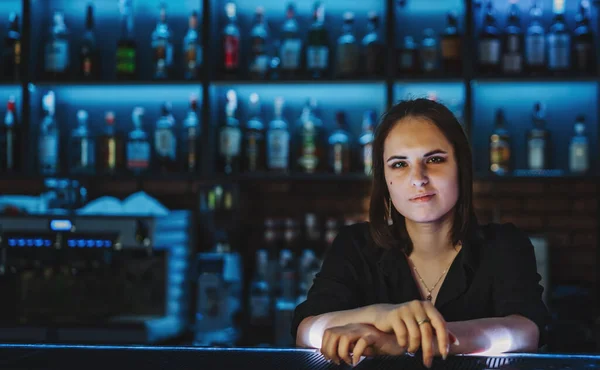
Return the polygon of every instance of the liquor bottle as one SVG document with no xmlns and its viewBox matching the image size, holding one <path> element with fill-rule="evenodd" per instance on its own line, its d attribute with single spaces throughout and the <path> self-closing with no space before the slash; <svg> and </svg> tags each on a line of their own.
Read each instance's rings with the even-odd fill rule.
<svg viewBox="0 0 600 370">
<path fill-rule="evenodd" d="M 438 44 L 436 39 L 434 30 L 430 28 L 424 29 L 424 37 L 421 44 L 420 55 L 421 69 L 424 73 L 429 74 L 438 71 L 439 67 L 439 57 Z"/>
<path fill-rule="evenodd" d="M 575 18 L 576 22 L 576 27 L 573 34 L 573 65 L 575 72 L 583 74 L 594 74 L 596 70 L 596 51 L 594 45 L 594 35 L 590 25 L 589 12 L 589 2 L 587 1 L 580 0 L 578 13 Z"/>
<path fill-rule="evenodd" d="M 576 119 L 574 126 L 575 133 L 571 140 L 569 148 L 569 169 L 572 173 L 583 174 L 589 170 L 589 142 L 585 132 L 586 129 L 585 124 L 585 117 L 582 115 L 578 115 Z"/>
<path fill-rule="evenodd" d="M 219 167 L 226 174 L 230 174 L 239 172 L 240 163 L 241 141 L 241 137 L 242 135 L 239 122 L 235 116 L 237 108 L 237 95 L 234 90 L 229 90 L 227 93 L 227 102 L 225 108 L 225 121 L 219 132 L 219 158 L 220 162 Z"/>
<path fill-rule="evenodd" d="M 523 70 L 523 49 L 524 37 L 520 23 L 520 11 L 517 3 L 513 1 L 510 6 L 507 24 L 505 32 L 503 36 L 503 45 L 502 68 L 504 73 L 514 75 L 521 74 Z"/>
<path fill-rule="evenodd" d="M 490 159 L 490 171 L 495 174 L 500 175 L 505 175 L 511 170 L 511 138 L 507 128 L 504 112 L 502 109 L 497 109 L 495 115 L 494 129 L 489 141 Z"/>
<path fill-rule="evenodd" d="M 397 71 L 400 76 L 409 75 L 413 75 L 419 72 L 419 66 L 418 68 L 419 59 L 419 55 L 418 46 L 415 42 L 413 36 L 405 36 L 403 40 L 403 44 L 398 51 L 397 60 Z"/>
<path fill-rule="evenodd" d="M 533 128 L 527 131 L 527 148 L 528 168 L 532 170 L 541 170 L 549 168 L 550 139 L 550 133 L 545 127 L 545 106 L 540 102 L 536 102 L 534 106 L 534 110 L 532 118 L 533 124 Z"/>
<path fill-rule="evenodd" d="M 147 133 L 142 129 L 142 118 L 144 111 L 144 109 L 140 107 L 135 107 L 132 113 L 132 118 L 134 129 L 129 132 L 126 150 L 126 155 L 127 169 L 132 172 L 138 174 L 144 172 L 149 168 L 151 157 L 151 153 L 150 144 Z"/>
<path fill-rule="evenodd" d="M 117 173 L 123 169 L 124 161 L 124 150 L 122 137 L 116 132 L 115 116 L 114 112 L 108 111 L 105 115 L 105 126 L 102 133 L 98 138 L 97 149 L 97 168 L 98 174 L 113 174 Z"/>
<path fill-rule="evenodd" d="M 203 50 L 200 44 L 197 28 L 198 28 L 198 13 L 194 10 L 189 18 L 188 25 L 189 28 L 183 40 L 184 70 L 184 79 L 189 80 L 196 79 L 198 78 L 199 70 L 202 66 L 203 58 Z"/>
<path fill-rule="evenodd" d="M 247 172 L 265 171 L 265 154 L 264 125 L 260 116 L 261 112 L 260 100 L 258 94 L 252 93 L 249 98 L 249 105 L 248 109 L 250 118 L 247 123 L 244 141 L 245 152 L 244 165 L 244 170 Z"/>
<path fill-rule="evenodd" d="M 288 124 L 283 117 L 284 100 L 283 97 L 276 97 L 274 104 L 274 118 L 269 124 L 266 143 L 267 145 L 267 166 L 269 171 L 276 172 L 285 173 L 289 171 L 290 137 Z"/>
<path fill-rule="evenodd" d="M 83 39 L 79 55 L 80 62 L 79 71 L 80 78 L 87 80 L 99 79 L 101 68 L 99 63 L 100 61 L 96 46 L 96 40 L 94 30 L 94 25 L 93 6 L 88 3 L 85 24 L 85 31 L 83 35 Z"/>
<path fill-rule="evenodd" d="M 267 45 L 269 33 L 265 22 L 264 11 L 264 7 L 260 6 L 256 8 L 254 25 L 251 30 L 250 35 L 251 48 L 250 49 L 250 59 L 249 70 L 250 78 L 255 79 L 264 79 L 267 74 L 270 60 L 267 53 Z"/>
<path fill-rule="evenodd" d="M 462 62 L 463 58 L 462 51 L 462 36 L 459 31 L 458 24 L 458 16 L 455 10 L 447 13 L 447 25 L 441 37 L 441 52 L 442 68 L 445 74 L 454 76 L 461 75 L 462 71 Z"/>
<path fill-rule="evenodd" d="M 300 172 L 309 173 L 313 173 L 319 171 L 326 165 L 323 159 L 323 147 L 322 138 L 323 122 L 313 113 L 317 102 L 313 99 L 309 99 L 303 108 L 297 127 L 298 133 L 296 136 L 299 140 L 297 144 L 297 164 Z"/>
<path fill-rule="evenodd" d="M 341 174 L 350 172 L 351 159 L 350 152 L 351 154 L 350 145 L 350 136 L 347 130 L 347 121 L 345 113 L 340 111 L 336 113 L 336 121 L 337 127 L 331 134 L 328 139 L 329 151 L 329 171 L 335 174 Z"/>
<path fill-rule="evenodd" d="M 88 112 L 84 110 L 79 110 L 77 113 L 78 126 L 71 132 L 70 138 L 69 153 L 70 165 L 69 172 L 75 174 L 90 174 L 94 172 L 95 158 L 94 145 L 94 141 L 88 130 Z"/>
<path fill-rule="evenodd" d="M 155 29 L 152 34 L 153 66 L 154 64 L 153 73 L 153 77 L 156 79 L 166 79 L 170 77 L 173 60 L 173 47 L 171 39 L 171 31 L 166 20 L 166 4 L 161 2 L 160 11 L 160 15 Z"/>
<path fill-rule="evenodd" d="M 175 134 L 175 120 L 172 114 L 172 107 L 170 102 L 164 102 L 161 107 L 161 114 L 156 123 L 156 127 L 154 137 L 155 163 L 155 168 L 160 172 L 175 172 L 178 170 L 177 165 L 176 151 L 177 143 L 177 138 Z"/>
<path fill-rule="evenodd" d="M 17 119 L 15 97 L 10 96 L 7 105 L 7 111 L 5 115 L 4 122 L 0 131 L 0 145 L 1 149 L 0 160 L 0 172 L 4 173 L 20 171 L 22 162 L 20 153 L 22 136 L 21 128 Z"/>
<path fill-rule="evenodd" d="M 494 74 L 499 73 L 500 69 L 501 44 L 500 39 L 500 33 L 496 25 L 496 18 L 492 2 L 493 1 L 489 0 L 486 5 L 483 27 L 479 37 L 478 51 L 479 65 L 479 71 L 483 74 Z"/>
<path fill-rule="evenodd" d="M 5 38 L 3 54 L 3 71 L 5 80 L 18 81 L 20 77 L 21 71 L 21 37 L 19 21 L 19 17 L 16 13 L 12 12 L 9 17 L 9 25 L 7 34 Z"/>
<path fill-rule="evenodd" d="M 237 25 L 236 10 L 236 5 L 232 1 L 225 4 L 225 9 L 228 22 L 224 29 L 223 36 L 223 73 L 229 77 L 236 77 L 239 71 L 240 55 L 240 31 Z"/>
<path fill-rule="evenodd" d="M 372 11 L 368 13 L 368 20 L 367 33 L 362 40 L 362 58 L 365 76 L 374 77 L 382 76 L 386 74 L 386 65 L 385 60 L 386 56 L 385 51 L 384 44 L 381 39 L 379 34 L 380 28 L 380 21 L 379 16 L 376 12 Z"/>
<path fill-rule="evenodd" d="M 362 129 L 362 133 L 359 139 L 360 151 L 360 164 L 361 164 L 363 173 L 369 177 L 372 173 L 372 147 L 374 138 L 375 112 L 372 110 L 366 110 L 363 115 Z"/>
<path fill-rule="evenodd" d="M 313 17 L 313 22 L 310 27 L 308 32 L 306 50 L 306 70 L 310 78 L 322 78 L 327 72 L 329 65 L 329 35 L 324 23 L 325 19 L 325 9 L 324 4 L 318 1 L 314 4 Z"/>
<path fill-rule="evenodd" d="M 43 175 L 52 175 L 57 173 L 59 169 L 59 132 L 58 125 L 54 118 L 55 110 L 55 95 L 53 91 L 49 91 L 42 99 L 42 103 L 45 115 L 40 125 L 38 148 L 40 171 Z"/>
<path fill-rule="evenodd" d="M 570 58 L 571 54 L 571 36 L 567 27 L 564 16 L 565 8 L 565 0 L 553 0 L 553 5 L 554 19 L 547 36 L 548 52 L 548 68 L 550 72 L 559 73 L 567 72 L 570 68 L 571 64 Z"/>
<path fill-rule="evenodd" d="M 121 15 L 121 32 L 117 43 L 116 60 L 116 69 L 117 79 L 124 80 L 132 80 L 137 78 L 137 44 L 134 37 L 133 32 L 134 25 L 133 8 L 132 0 L 119 0 L 119 7 Z"/>
<path fill-rule="evenodd" d="M 69 58 L 70 54 L 70 50 L 68 36 L 68 32 L 64 21 L 64 17 L 63 13 L 59 11 L 55 11 L 53 17 L 53 23 L 50 34 L 50 37 L 45 46 L 45 56 L 44 73 L 47 79 L 65 79 L 68 75 L 70 62 Z"/>
<path fill-rule="evenodd" d="M 196 112 L 198 107 L 198 97 L 196 94 L 192 94 L 189 101 L 190 107 L 187 116 L 184 121 L 183 144 L 183 152 L 181 157 L 184 162 L 183 165 L 185 171 L 195 173 L 198 169 L 199 143 L 199 139 L 201 132 L 198 116 Z"/>
<path fill-rule="evenodd" d="M 289 3 L 287 7 L 286 18 L 282 28 L 282 39 L 279 50 L 280 66 L 281 72 L 283 77 L 288 79 L 298 77 L 300 71 L 301 63 L 302 41 L 299 35 L 299 29 L 295 14 L 295 7 L 293 3 Z"/>
<path fill-rule="evenodd" d="M 544 29 L 542 25 L 542 10 L 537 1 L 533 0 L 533 4 L 530 13 L 530 23 L 525 36 L 525 58 L 527 70 L 530 74 L 543 74 L 546 70 L 546 37 Z"/>
<path fill-rule="evenodd" d="M 268 251 L 264 249 L 258 249 L 255 255 L 255 269 L 253 278 L 250 284 L 249 305 L 249 328 L 248 332 L 252 334 L 252 342 L 257 345 L 262 344 L 272 344 L 273 321 L 272 312 L 272 290 L 268 280 L 268 268 L 269 262 Z"/>
<path fill-rule="evenodd" d="M 343 16 L 343 22 L 342 33 L 337 42 L 335 70 L 337 78 L 352 78 L 357 76 L 360 55 L 358 42 L 354 34 L 354 13 L 350 12 L 346 12 Z"/>
</svg>

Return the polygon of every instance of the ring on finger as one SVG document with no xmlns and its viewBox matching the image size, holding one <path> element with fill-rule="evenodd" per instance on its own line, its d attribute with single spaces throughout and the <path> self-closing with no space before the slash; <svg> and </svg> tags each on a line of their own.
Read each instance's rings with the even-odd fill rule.
<svg viewBox="0 0 600 370">
<path fill-rule="evenodd" d="M 431 322 L 429 318 L 424 318 L 426 319 L 418 320 L 417 321 L 417 325 L 420 326 L 423 324 L 428 323 L 430 323 Z"/>
</svg>

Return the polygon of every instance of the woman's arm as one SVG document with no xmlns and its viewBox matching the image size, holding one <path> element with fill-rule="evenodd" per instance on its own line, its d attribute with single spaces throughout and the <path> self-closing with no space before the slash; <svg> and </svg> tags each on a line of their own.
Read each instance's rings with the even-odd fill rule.
<svg viewBox="0 0 600 370">
<path fill-rule="evenodd" d="M 532 321 L 520 315 L 512 315 L 504 317 L 485 318 L 465 321 L 452 322 L 448 322 L 448 329 L 458 338 L 458 344 L 450 345 L 450 354 L 470 354 L 493 355 L 508 352 L 533 352 L 537 351 L 539 340 L 539 330 L 537 325 Z"/>
</svg>

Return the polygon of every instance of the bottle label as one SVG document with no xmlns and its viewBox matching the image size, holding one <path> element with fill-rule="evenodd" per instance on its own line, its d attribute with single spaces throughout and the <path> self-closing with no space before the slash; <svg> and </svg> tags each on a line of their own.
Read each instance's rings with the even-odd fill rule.
<svg viewBox="0 0 600 370">
<path fill-rule="evenodd" d="M 56 170 L 57 166 L 58 154 L 58 137 L 54 135 L 46 135 L 41 138 L 40 143 L 40 162 L 43 168 L 52 170 Z"/>
<path fill-rule="evenodd" d="M 224 39 L 224 63 L 226 69 L 234 69 L 238 67 L 239 61 L 239 40 L 236 36 L 226 35 Z"/>
<path fill-rule="evenodd" d="M 117 150 L 116 139 L 113 137 L 109 137 L 106 143 L 106 157 L 105 159 L 106 169 L 110 169 L 112 170 L 116 169 L 117 154 Z"/>
<path fill-rule="evenodd" d="M 184 51 L 185 55 L 185 68 L 187 72 L 193 76 L 195 76 L 197 68 L 201 65 L 202 61 L 202 50 L 199 45 L 193 43 L 189 43 Z"/>
<path fill-rule="evenodd" d="M 173 53 L 171 44 L 165 40 L 157 40 L 154 45 L 155 61 L 155 73 L 158 75 L 165 75 L 167 67 L 171 66 L 172 62 L 172 57 Z"/>
<path fill-rule="evenodd" d="M 334 173 L 338 174 L 342 173 L 343 169 L 343 148 L 342 144 L 338 143 L 335 143 L 333 147 L 333 165 Z"/>
<path fill-rule="evenodd" d="M 318 164 L 318 158 L 316 154 L 316 134 L 311 131 L 306 131 L 302 133 L 302 144 L 301 155 L 299 159 L 299 163 L 302 168 L 307 172 L 314 172 Z"/>
<path fill-rule="evenodd" d="M 261 75 L 266 74 L 269 62 L 269 57 L 264 54 L 260 54 L 262 55 L 257 55 L 254 59 L 249 68 L 250 72 L 255 74 L 259 74 Z"/>
<path fill-rule="evenodd" d="M 220 134 L 220 151 L 222 156 L 227 157 L 237 157 L 240 153 L 241 133 L 239 128 L 227 127 L 223 127 Z"/>
<path fill-rule="evenodd" d="M 522 70 L 522 55 L 517 52 L 515 53 L 506 53 L 503 57 L 503 68 L 504 72 L 511 73 L 520 73 Z"/>
<path fill-rule="evenodd" d="M 441 44 L 441 50 L 443 59 L 456 60 L 461 59 L 461 40 L 455 36 L 451 38 L 446 38 L 442 39 Z"/>
<path fill-rule="evenodd" d="M 572 172 L 578 172 L 582 173 L 587 171 L 589 167 L 589 160 L 588 147 L 587 143 L 583 142 L 573 142 L 570 146 L 570 150 L 569 167 Z"/>
<path fill-rule="evenodd" d="M 289 152 L 289 147 L 290 133 L 284 130 L 270 130 L 267 135 L 268 155 L 268 169 L 274 169 L 287 170 L 288 166 Z"/>
<path fill-rule="evenodd" d="M 338 73 L 343 74 L 351 74 L 356 72 L 358 68 L 359 49 L 357 43 L 338 44 L 337 51 L 337 63 Z"/>
<path fill-rule="evenodd" d="M 117 72 L 130 74 L 135 73 L 136 65 L 136 49 L 131 47 L 117 47 L 116 58 L 117 62 L 116 69 L 117 67 Z"/>
<path fill-rule="evenodd" d="M 250 133 L 248 137 L 246 152 L 248 163 L 248 171 L 256 171 L 258 166 L 258 160 L 259 150 L 258 146 L 260 141 L 256 139 L 259 134 L 255 133 Z"/>
<path fill-rule="evenodd" d="M 414 54 L 410 51 L 403 51 L 400 53 L 399 64 L 399 68 L 402 69 L 410 69 L 414 68 L 415 62 L 414 58 Z"/>
<path fill-rule="evenodd" d="M 46 45 L 46 62 L 45 66 L 46 71 L 53 72 L 65 72 L 68 66 L 69 56 L 69 43 L 65 40 L 56 40 Z"/>
<path fill-rule="evenodd" d="M 299 39 L 286 39 L 282 44 L 280 48 L 281 68 L 285 70 L 297 70 L 300 66 L 300 58 L 302 46 L 302 41 Z"/>
<path fill-rule="evenodd" d="M 581 71 L 587 71 L 590 67 L 589 63 L 590 61 L 590 53 L 592 53 L 592 46 L 587 42 L 577 42 L 574 46 L 576 57 L 576 68 Z"/>
<path fill-rule="evenodd" d="M 500 62 L 500 40 L 493 38 L 495 39 L 481 39 L 479 46 L 479 57 L 480 63 L 488 65 L 494 65 Z"/>
<path fill-rule="evenodd" d="M 20 65 L 21 61 L 21 44 L 20 40 L 16 40 L 14 46 L 14 62 L 17 67 Z M 17 71 L 18 73 L 18 68 Z"/>
<path fill-rule="evenodd" d="M 494 169 L 494 167 L 506 169 L 508 168 L 510 160 L 510 155 L 511 155 L 509 143 L 503 140 L 493 141 L 490 145 L 490 164 Z"/>
<path fill-rule="evenodd" d="M 526 52 L 527 64 L 537 66 L 545 64 L 545 41 L 543 35 L 531 35 L 526 37 L 525 44 L 526 42 Z"/>
<path fill-rule="evenodd" d="M 507 48 L 506 53 L 518 53 L 520 50 L 520 40 L 519 36 L 515 35 L 508 35 L 507 38 L 507 44 L 506 42 Z"/>
<path fill-rule="evenodd" d="M 149 164 L 150 152 L 150 146 L 148 142 L 144 141 L 132 141 L 127 144 L 127 167 L 130 169 L 144 169 L 148 168 Z"/>
<path fill-rule="evenodd" d="M 570 62 L 570 39 L 568 35 L 557 34 L 550 34 L 548 37 L 548 65 L 549 69 L 565 69 L 569 68 Z"/>
<path fill-rule="evenodd" d="M 528 145 L 528 161 L 529 169 L 538 170 L 545 169 L 545 140 L 540 138 L 534 138 L 529 140 Z"/>
<path fill-rule="evenodd" d="M 155 149 L 158 155 L 163 157 L 167 157 L 175 161 L 175 144 L 176 144 L 174 135 L 172 131 L 168 129 L 158 129 L 155 133 Z"/>
<path fill-rule="evenodd" d="M 326 69 L 328 64 L 329 48 L 326 46 L 309 46 L 306 53 L 307 57 L 307 67 L 313 70 L 317 69 L 318 70 L 322 70 Z"/>
<path fill-rule="evenodd" d="M 372 167 L 372 144 L 368 144 L 364 145 L 362 152 L 363 154 L 363 158 L 364 174 L 367 175 L 371 175 Z"/>
<path fill-rule="evenodd" d="M 186 168 L 189 170 L 193 170 L 196 168 L 196 164 L 197 158 L 196 160 L 197 148 L 197 129 L 193 127 L 187 128 L 186 142 L 187 140 L 186 164 Z"/>
<path fill-rule="evenodd" d="M 435 70 L 436 69 L 437 59 L 438 61 L 437 49 L 433 47 L 426 47 L 421 50 L 421 52 L 422 66 L 424 71 L 426 71 L 430 72 Z"/>
</svg>

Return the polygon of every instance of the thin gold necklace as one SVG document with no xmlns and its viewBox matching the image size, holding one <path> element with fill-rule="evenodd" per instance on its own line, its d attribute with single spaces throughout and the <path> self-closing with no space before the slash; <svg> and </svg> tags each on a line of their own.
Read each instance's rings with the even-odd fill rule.
<svg viewBox="0 0 600 370">
<path fill-rule="evenodd" d="M 427 292 L 426 300 L 431 301 L 432 301 L 432 293 L 435 289 L 441 280 L 442 278 L 447 272 L 451 266 L 454 260 L 454 257 L 447 268 L 443 271 L 441 275 L 431 289 L 429 288 L 423 279 L 420 275 L 416 267 L 413 262 L 413 268 L 419 279 L 425 288 Z M 459 242 L 459 246 L 463 245 Z M 409 257 L 407 256 L 407 258 L 411 258 Z"/>
</svg>

